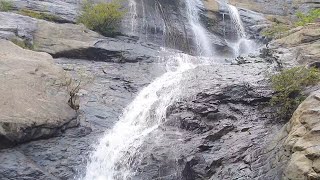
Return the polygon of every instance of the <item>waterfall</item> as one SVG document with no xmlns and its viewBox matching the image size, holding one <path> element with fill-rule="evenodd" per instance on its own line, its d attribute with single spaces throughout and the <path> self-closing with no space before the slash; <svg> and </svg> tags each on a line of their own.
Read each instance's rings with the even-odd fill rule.
<svg viewBox="0 0 320 180">
<path fill-rule="evenodd" d="M 207 31 L 202 25 L 200 22 L 200 18 L 199 16 L 200 12 L 200 8 L 203 8 L 203 3 L 199 0 L 186 0 L 186 5 L 189 23 L 194 34 L 194 41 L 197 47 L 198 55 L 207 56 L 212 56 L 213 54 L 212 50 L 212 46 L 210 42 L 210 38 Z"/>
<path fill-rule="evenodd" d="M 136 33 L 136 29 L 138 25 L 137 22 L 137 16 L 138 18 L 137 11 L 137 4 L 135 0 L 129 0 L 129 13 L 128 13 L 130 17 L 131 18 L 129 18 L 131 22 L 130 23 L 131 27 L 130 30 L 131 28 L 131 33 L 134 34 Z"/>
<path fill-rule="evenodd" d="M 181 89 L 181 83 L 183 72 L 195 67 L 191 62 L 191 57 L 183 54 L 178 54 L 177 56 L 171 57 L 167 63 L 167 72 L 155 80 L 141 91 L 133 101 L 133 102 L 126 107 L 120 119 L 113 128 L 113 129 L 106 133 L 91 155 L 90 161 L 87 166 L 86 175 L 83 179 L 86 180 L 122 180 L 129 179 L 133 175 L 131 171 L 132 158 L 136 157 L 138 147 L 143 143 L 144 137 L 157 128 L 161 123 L 165 121 L 166 108 L 179 98 Z"/>
<path fill-rule="evenodd" d="M 244 27 L 238 10 L 235 6 L 228 4 L 227 5 L 231 21 L 236 31 L 237 35 L 237 40 L 234 42 L 228 42 L 229 46 L 233 49 L 234 54 L 236 57 L 243 54 L 247 54 L 254 51 L 255 49 L 255 43 L 251 40 L 248 39 L 245 31 L 245 27 Z"/>
<path fill-rule="evenodd" d="M 228 4 L 228 8 L 231 20 L 237 32 L 238 36 L 238 38 L 246 38 L 246 34 L 245 29 L 242 23 L 238 9 L 235 6 Z"/>
</svg>

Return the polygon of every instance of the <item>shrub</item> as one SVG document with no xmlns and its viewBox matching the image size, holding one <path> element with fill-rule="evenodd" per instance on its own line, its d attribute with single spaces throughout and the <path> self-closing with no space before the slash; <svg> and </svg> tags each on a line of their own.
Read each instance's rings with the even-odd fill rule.
<svg viewBox="0 0 320 180">
<path fill-rule="evenodd" d="M 9 11 L 13 9 L 13 5 L 11 1 L 4 0 L 0 0 L 0 11 L 4 11 L 5 12 Z"/>
<path fill-rule="evenodd" d="M 94 5 L 88 1 L 84 3 L 82 15 L 78 18 L 78 23 L 83 23 L 86 27 L 90 29 L 98 32 L 106 36 L 112 36 L 116 35 L 119 31 L 120 23 L 126 12 L 127 11 L 123 10 L 122 6 L 119 2 L 115 1 L 107 3 L 99 3 Z"/>
<path fill-rule="evenodd" d="M 298 106 L 305 98 L 302 92 L 305 87 L 312 85 L 314 85 L 320 81 L 320 72 L 318 69 L 314 68 L 299 67 L 295 67 L 290 69 L 285 70 L 278 74 L 272 76 L 271 79 L 272 83 L 272 87 L 275 93 L 271 100 L 271 105 L 279 107 L 278 114 L 280 118 L 284 119 L 288 119 L 293 113 Z"/>
<path fill-rule="evenodd" d="M 267 37 L 270 38 L 280 38 L 285 36 L 288 35 L 289 32 L 288 31 L 290 30 L 290 26 L 282 23 L 274 23 L 273 25 L 267 28 L 263 31 L 262 30 L 262 35 Z"/>
<path fill-rule="evenodd" d="M 298 26 L 304 26 L 309 23 L 313 23 L 318 19 L 320 18 L 320 9 L 314 9 L 310 11 L 306 14 L 299 12 L 295 15 L 298 17 L 298 20 L 295 25 Z"/>
<path fill-rule="evenodd" d="M 41 12 L 39 12 L 31 10 L 25 9 L 23 9 L 18 12 L 19 14 L 31 17 L 38 19 L 41 19 L 54 22 L 57 22 L 61 20 L 61 18 L 57 16 Z"/>
</svg>

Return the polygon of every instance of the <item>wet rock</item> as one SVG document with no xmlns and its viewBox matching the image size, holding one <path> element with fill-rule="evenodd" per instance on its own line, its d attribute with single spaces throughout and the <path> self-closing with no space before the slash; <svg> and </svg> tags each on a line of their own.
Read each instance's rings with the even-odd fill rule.
<svg viewBox="0 0 320 180">
<path fill-rule="evenodd" d="M 55 135 L 67 128 L 77 126 L 76 113 L 68 104 L 70 97 L 69 93 L 70 89 L 68 82 L 71 81 L 69 76 L 59 67 L 53 64 L 53 60 L 51 56 L 45 53 L 32 52 L 21 48 L 8 41 L 0 40 L 1 53 L 0 56 L 0 61 L 3 66 L 0 70 L 0 83 L 5 85 L 0 88 L 1 109 L 0 116 L 0 133 L 2 141 L 0 144 L 0 148 L 5 147 L 10 142 L 12 144 L 19 143 L 41 138 L 47 138 Z"/>
<path fill-rule="evenodd" d="M 264 153 L 264 149 L 268 142 L 272 140 L 273 135 L 281 126 L 281 124 L 269 124 L 272 119 L 272 111 L 268 106 L 271 94 L 270 90 L 262 80 L 264 78 L 259 72 L 269 68 L 263 63 L 252 63 L 239 65 L 227 66 L 221 64 L 217 64 L 213 66 L 205 66 L 199 67 L 186 73 L 186 79 L 182 83 L 188 85 L 183 91 L 184 97 L 167 109 L 167 121 L 158 129 L 153 132 L 147 137 L 139 150 L 138 161 L 134 161 L 133 169 L 138 169 L 134 179 L 148 179 L 157 178 L 165 180 L 174 179 L 180 179 L 185 180 L 190 179 L 254 179 L 257 171 L 263 174 L 261 166 L 252 167 L 255 161 L 259 160 Z M 238 76 L 241 76 L 244 81 L 238 81 Z M 150 153 L 156 159 L 150 157 Z M 164 167 L 167 171 L 162 171 Z M 246 72 L 240 70 L 243 68 Z"/>
<path fill-rule="evenodd" d="M 43 169 L 30 159 L 29 159 L 21 153 L 19 151 L 11 149 L 7 149 L 9 150 L 0 150 L 0 179 L 5 180 L 18 179 L 16 180 L 33 179 L 42 179 L 53 180 L 57 180 L 59 179 L 46 172 Z"/>
</svg>

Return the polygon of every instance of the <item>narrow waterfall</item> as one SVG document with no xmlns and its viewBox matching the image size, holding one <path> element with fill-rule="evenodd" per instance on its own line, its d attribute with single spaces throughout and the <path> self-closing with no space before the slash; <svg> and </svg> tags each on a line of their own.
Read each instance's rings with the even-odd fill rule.
<svg viewBox="0 0 320 180">
<path fill-rule="evenodd" d="M 204 7 L 203 6 L 203 3 L 199 0 L 186 0 L 186 3 L 188 18 L 191 28 L 194 34 L 194 41 L 197 47 L 198 55 L 205 56 L 211 56 L 213 55 L 212 46 L 210 42 L 210 39 L 209 34 L 205 28 L 204 28 L 200 22 L 200 16 L 199 18 L 200 8 Z"/>
<path fill-rule="evenodd" d="M 82 179 L 87 180 L 122 180 L 129 179 L 132 175 L 130 164 L 132 164 L 132 160 L 137 153 L 137 150 L 142 143 L 145 137 L 151 132 L 158 127 L 161 123 L 165 121 L 166 108 L 179 98 L 181 89 L 180 84 L 182 78 L 183 72 L 195 67 L 191 62 L 190 56 L 182 54 L 178 54 L 168 59 L 167 64 L 167 72 L 158 78 L 140 92 L 131 104 L 127 106 L 119 120 L 112 130 L 106 133 L 99 143 L 91 156 L 89 164 L 87 165 L 86 176 Z"/>
<path fill-rule="evenodd" d="M 131 33 L 134 34 L 136 33 L 137 25 L 138 27 L 137 16 L 138 16 L 137 11 L 137 4 L 135 0 L 129 0 L 129 13 L 128 13 L 130 17 L 129 19 L 131 20 L 130 25 Z"/>
<path fill-rule="evenodd" d="M 248 39 L 245 31 L 245 27 L 244 27 L 238 10 L 235 6 L 228 4 L 227 5 L 231 21 L 235 30 L 237 34 L 237 40 L 234 42 L 228 42 L 229 45 L 233 50 L 236 57 L 243 54 L 247 54 L 254 51 L 255 49 L 255 43 L 251 40 Z"/>
<path fill-rule="evenodd" d="M 238 38 L 246 38 L 246 34 L 245 29 L 242 23 L 238 9 L 235 6 L 228 4 L 228 8 L 231 20 L 237 32 L 238 36 Z"/>
</svg>

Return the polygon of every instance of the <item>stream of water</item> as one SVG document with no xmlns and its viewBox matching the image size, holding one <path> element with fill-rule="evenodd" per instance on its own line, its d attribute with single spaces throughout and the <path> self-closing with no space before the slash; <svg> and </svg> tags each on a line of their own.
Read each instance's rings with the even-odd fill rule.
<svg viewBox="0 0 320 180">
<path fill-rule="evenodd" d="M 203 8 L 203 4 L 201 0 L 186 0 L 186 3 L 188 18 L 191 28 L 194 34 L 194 43 L 196 44 L 197 48 L 198 55 L 203 56 L 212 56 L 213 54 L 212 46 L 210 42 L 209 32 L 204 28 L 200 21 L 200 16 L 199 18 L 201 8 Z"/>
<path fill-rule="evenodd" d="M 134 157 L 145 138 L 149 133 L 158 128 L 159 125 L 165 121 L 167 107 L 180 98 L 181 94 L 183 75 L 185 72 L 196 67 L 196 64 L 201 64 L 201 58 L 197 57 L 192 57 L 188 55 L 180 53 L 176 54 L 165 58 L 166 66 L 166 72 L 140 91 L 134 100 L 125 108 L 123 113 L 114 127 L 106 133 L 96 146 L 95 151 L 91 154 L 89 163 L 88 163 L 85 177 L 81 178 L 84 180 L 126 180 L 133 176 L 132 167 Z M 208 31 L 201 25 L 199 16 L 203 3 L 199 0 L 186 0 L 186 5 L 190 26 L 194 34 L 194 41 L 197 46 L 199 56 L 214 56 Z M 245 32 L 241 22 L 240 16 L 236 8 L 230 5 L 229 8 L 231 18 L 236 27 L 238 33 L 239 39 L 246 38 Z M 136 4 L 135 0 L 129 0 L 130 13 L 132 17 L 131 25 L 133 33 L 137 25 L 136 19 L 137 13 Z M 240 50 L 236 50 L 238 54 Z M 199 61 L 196 63 L 192 62 Z"/>
<path fill-rule="evenodd" d="M 161 123 L 165 121 L 166 108 L 179 98 L 181 88 L 180 83 L 182 79 L 182 74 L 186 71 L 195 67 L 195 66 L 191 61 L 191 57 L 184 54 L 178 54 L 167 59 L 167 72 L 155 80 L 141 91 L 130 105 L 128 105 L 119 121 L 111 131 L 107 132 L 100 142 L 95 151 L 91 156 L 91 160 L 87 167 L 86 175 L 83 180 L 111 180 L 118 179 L 123 180 L 128 179 L 134 174 L 130 170 L 130 164 L 132 164 L 132 157 L 143 141 L 144 137 L 158 127 Z"/>
<path fill-rule="evenodd" d="M 228 4 L 227 5 L 231 21 L 235 30 L 237 34 L 237 40 L 234 42 L 228 42 L 229 46 L 233 49 L 234 54 L 236 57 L 243 54 L 247 54 L 254 51 L 255 49 L 255 43 L 251 40 L 248 39 L 245 31 L 245 27 L 244 27 L 241 19 L 240 14 L 238 10 L 235 6 Z"/>
</svg>

